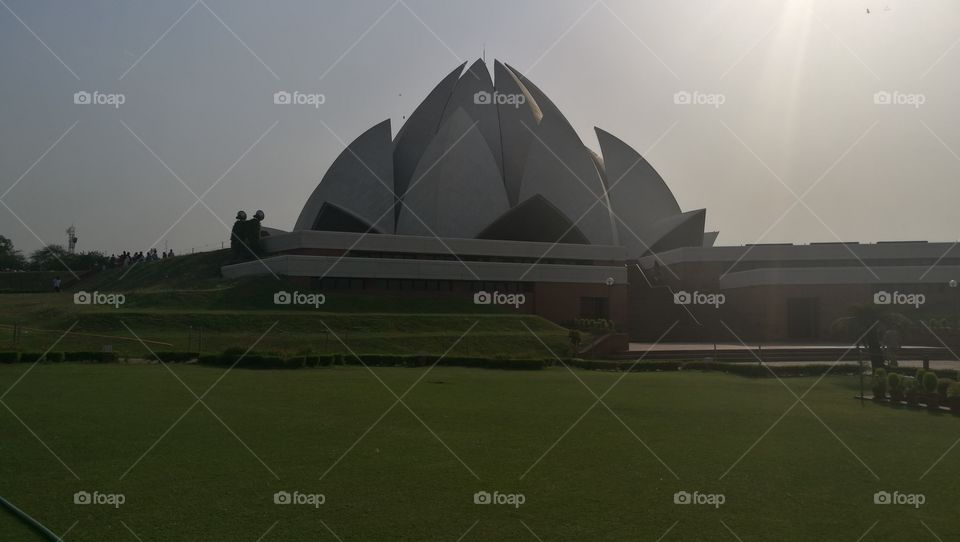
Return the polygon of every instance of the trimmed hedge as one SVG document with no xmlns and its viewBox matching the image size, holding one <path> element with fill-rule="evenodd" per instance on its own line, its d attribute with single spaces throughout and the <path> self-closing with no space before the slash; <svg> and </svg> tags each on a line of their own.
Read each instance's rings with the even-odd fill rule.
<svg viewBox="0 0 960 542">
<path fill-rule="evenodd" d="M 754 363 L 667 360 L 659 361 L 601 361 L 576 359 L 568 363 L 573 366 L 584 369 L 641 372 L 665 372 L 689 370 L 706 371 L 717 371 L 749 377 L 773 377 L 774 373 L 777 377 L 819 376 L 825 374 L 828 370 L 831 374 L 842 375 L 857 374 L 859 367 L 854 364 L 838 364 L 832 367 L 826 364 L 782 365 L 768 364 L 764 366 Z"/>
<path fill-rule="evenodd" d="M 112 363 L 117 361 L 119 356 L 114 352 L 103 352 L 82 351 L 78 352 L 64 352 L 64 361 L 74 362 Z"/>
<path fill-rule="evenodd" d="M 325 355 L 298 355 L 285 358 L 279 355 L 251 352 L 244 356 L 233 351 L 226 351 L 220 354 L 205 354 L 199 356 L 198 361 L 203 365 L 257 369 L 296 369 L 308 367 L 324 367 L 334 365 L 365 365 L 371 367 L 425 367 L 433 365 L 500 369 L 535 370 L 542 369 L 551 365 L 551 360 L 539 359 L 499 359 L 446 356 L 438 362 L 435 356 L 419 355 L 408 356 L 375 354 L 361 355 L 359 360 L 352 355 L 346 356 L 341 354 Z"/>
<path fill-rule="evenodd" d="M 194 360 L 199 358 L 200 354 L 196 352 L 166 351 L 157 351 L 155 353 L 157 358 L 161 361 L 167 363 L 182 363 Z"/>
<path fill-rule="evenodd" d="M 63 352 L 48 352 L 45 356 L 43 352 L 25 352 L 20 354 L 20 359 L 18 360 L 22 363 L 35 363 L 39 361 L 44 361 L 54 363 L 59 363 L 64 361 L 65 356 Z"/>
<path fill-rule="evenodd" d="M 0 352 L 0 363 L 15 363 L 19 362 L 20 358 L 20 353 L 11 351 Z"/>
<path fill-rule="evenodd" d="M 945 378 L 953 380 L 957 379 L 960 375 L 957 370 L 949 369 L 932 369 L 925 371 L 921 369 L 906 367 L 899 367 L 895 368 L 888 368 L 885 370 L 889 373 L 898 373 L 905 376 L 915 377 L 919 374 L 919 378 L 922 379 L 922 374 L 926 372 L 934 373 L 940 378 Z"/>
</svg>

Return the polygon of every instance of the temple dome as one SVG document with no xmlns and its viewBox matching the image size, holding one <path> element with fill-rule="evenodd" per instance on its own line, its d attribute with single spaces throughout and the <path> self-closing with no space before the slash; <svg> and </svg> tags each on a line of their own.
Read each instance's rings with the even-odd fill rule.
<svg viewBox="0 0 960 542">
<path fill-rule="evenodd" d="M 600 153 L 587 148 L 560 110 L 544 92 L 511 66 L 495 60 L 493 81 L 485 63 L 479 59 L 464 71 L 464 63 L 445 76 L 420 104 L 391 142 L 389 121 L 382 122 L 355 139 L 332 164 L 304 206 L 295 229 L 362 232 L 367 233 L 625 246 L 631 259 L 675 248 L 712 243 L 716 233 L 704 237 L 705 210 L 683 212 L 664 180 L 646 159 L 620 139 L 597 127 Z"/>
</svg>

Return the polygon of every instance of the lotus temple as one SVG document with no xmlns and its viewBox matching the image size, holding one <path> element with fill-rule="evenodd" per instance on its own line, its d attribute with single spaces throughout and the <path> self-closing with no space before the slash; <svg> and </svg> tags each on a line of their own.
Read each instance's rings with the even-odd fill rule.
<svg viewBox="0 0 960 542">
<path fill-rule="evenodd" d="M 826 337 L 829 324 L 852 305 L 872 302 L 883 293 L 924 292 L 930 300 L 960 299 L 960 246 L 929 242 L 770 244 L 714 247 L 719 232 L 705 232 L 706 209 L 684 209 L 654 167 L 630 145 L 609 132 L 595 127 L 600 149 L 587 148 L 563 113 L 540 88 L 511 66 L 495 60 L 492 73 L 480 59 L 467 68 L 465 63 L 444 76 L 395 134 L 389 118 L 356 137 L 333 162 L 307 200 L 291 232 L 267 229 L 262 259 L 224 266 L 225 277 L 277 274 L 317 291 L 359 290 L 415 297 L 460 297 L 495 304 L 507 294 L 522 294 L 523 303 L 502 309 L 537 314 L 560 323 L 579 318 L 610 318 L 634 340 L 655 340 L 676 321 L 671 340 L 730 340 L 725 324 L 741 330 L 744 341 L 819 340 Z"/>
</svg>

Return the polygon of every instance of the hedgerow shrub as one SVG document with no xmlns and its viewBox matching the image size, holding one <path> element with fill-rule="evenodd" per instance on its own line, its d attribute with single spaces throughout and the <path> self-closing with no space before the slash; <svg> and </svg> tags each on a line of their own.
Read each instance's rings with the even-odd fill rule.
<svg viewBox="0 0 960 542">
<path fill-rule="evenodd" d="M 201 354 L 198 358 L 198 363 L 202 365 L 216 366 L 220 364 L 220 355 L 216 354 Z"/>
<path fill-rule="evenodd" d="M 946 396 L 950 399 L 960 399 L 960 382 L 953 382 L 948 386 Z"/>
<path fill-rule="evenodd" d="M 161 361 L 167 363 L 181 363 L 190 361 L 199 358 L 200 354 L 197 352 L 169 351 L 157 351 L 155 353 L 157 358 Z"/>
<path fill-rule="evenodd" d="M 116 353 L 111 352 L 74 351 L 76 352 L 64 352 L 64 360 L 72 362 L 84 362 L 105 363 L 114 362 L 118 359 Z"/>
<path fill-rule="evenodd" d="M 873 385 L 872 387 L 874 395 L 874 399 L 879 400 L 886 398 L 887 388 L 887 372 L 882 368 L 877 368 L 874 372 Z"/>
<path fill-rule="evenodd" d="M 947 391 L 950 385 L 954 383 L 953 379 L 941 378 L 938 381 L 937 390 L 937 394 L 944 398 L 947 397 Z"/>
<path fill-rule="evenodd" d="M 936 393 L 939 382 L 939 380 L 936 374 L 931 372 L 926 372 L 922 381 L 923 388 L 926 392 L 931 394 Z"/>
<path fill-rule="evenodd" d="M 20 352 L 4 351 L 6 352 L 0 352 L 0 363 L 16 363 L 20 361 Z"/>
</svg>

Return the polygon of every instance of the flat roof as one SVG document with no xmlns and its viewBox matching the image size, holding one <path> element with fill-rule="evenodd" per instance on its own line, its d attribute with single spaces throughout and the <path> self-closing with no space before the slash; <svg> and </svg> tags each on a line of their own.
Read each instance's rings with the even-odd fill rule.
<svg viewBox="0 0 960 542">
<path fill-rule="evenodd" d="M 511 257 L 516 258 L 546 258 L 591 261 L 595 260 L 616 261 L 626 261 L 627 249 L 621 246 L 571 244 L 478 239 L 442 238 L 418 236 L 301 230 L 267 236 L 262 243 L 267 253 L 277 253 L 303 249 L 336 249 L 391 253 L 430 254 L 469 256 Z"/>
<path fill-rule="evenodd" d="M 872 266 L 859 264 L 855 266 L 831 267 L 785 267 L 774 267 L 732 272 L 720 277 L 720 289 L 726 289 L 756 286 L 790 285 L 874 285 L 878 287 L 889 284 L 947 284 L 952 280 L 960 280 L 960 266 Z"/>
<path fill-rule="evenodd" d="M 225 278 L 261 275 L 273 273 L 286 276 L 371 278 L 377 279 L 457 280 L 464 281 L 559 282 L 563 283 L 606 284 L 608 278 L 614 279 L 613 284 L 626 284 L 628 279 L 626 266 L 599 266 L 506 262 L 489 262 L 445 260 L 426 260 L 387 258 L 346 257 L 284 254 L 221 267 Z"/>
<path fill-rule="evenodd" d="M 806 245 L 776 244 L 758 244 L 741 246 L 689 247 L 680 248 L 641 258 L 640 263 L 645 267 L 652 266 L 656 261 L 663 265 L 691 262 L 752 262 L 838 260 L 847 260 L 859 266 L 859 261 L 868 259 L 903 260 L 928 259 L 932 261 L 944 258 L 960 258 L 960 246 L 956 242 L 926 243 L 912 242 L 884 242 L 873 244 L 847 243 L 817 243 Z"/>
</svg>

